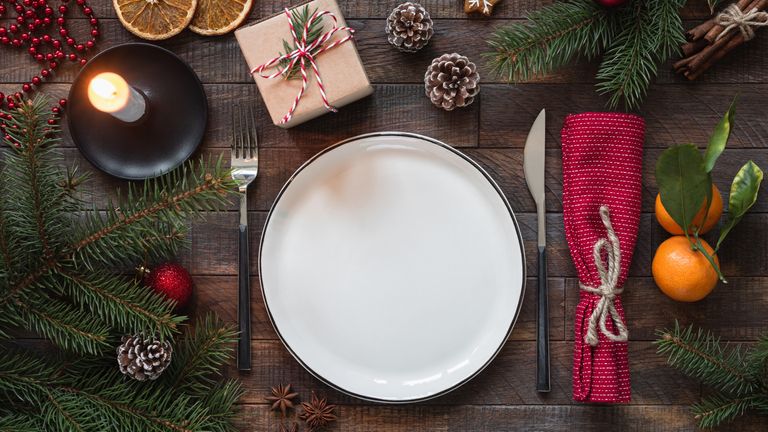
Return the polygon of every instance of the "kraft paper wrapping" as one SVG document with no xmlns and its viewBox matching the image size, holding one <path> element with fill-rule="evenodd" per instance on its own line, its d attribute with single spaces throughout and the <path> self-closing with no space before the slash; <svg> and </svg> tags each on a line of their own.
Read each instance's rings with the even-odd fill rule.
<svg viewBox="0 0 768 432">
<path fill-rule="evenodd" d="M 315 58 L 331 106 L 339 108 L 371 94 L 373 90 L 358 53 L 353 39 L 323 53 Z M 312 68 L 307 61 L 307 73 L 309 78 L 306 90 L 298 105 L 291 120 L 285 124 L 280 124 L 281 120 L 291 107 L 302 86 L 301 78 L 287 80 L 281 77 L 270 79 L 263 78 L 257 73 L 253 75 L 263 100 L 275 125 L 285 128 L 292 127 L 329 112 L 324 106 Z M 279 55 L 283 49 L 283 40 L 288 41 L 293 47 L 293 41 L 286 14 L 282 12 L 254 24 L 240 29 L 234 32 L 248 66 L 249 71 Z M 298 6 L 291 11 L 309 4 L 310 10 L 329 11 L 336 16 L 339 28 L 347 25 L 335 0 L 314 0 Z M 325 31 L 332 29 L 332 18 L 325 15 L 323 22 Z M 347 32 L 339 31 L 326 43 L 330 43 L 347 36 Z M 263 74 L 268 75 L 278 69 L 271 69 Z M 303 29 L 296 29 L 299 39 Z"/>
</svg>

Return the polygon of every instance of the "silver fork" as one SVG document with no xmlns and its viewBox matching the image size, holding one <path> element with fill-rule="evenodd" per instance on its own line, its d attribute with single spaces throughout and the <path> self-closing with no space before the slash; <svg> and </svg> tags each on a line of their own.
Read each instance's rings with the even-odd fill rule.
<svg viewBox="0 0 768 432">
<path fill-rule="evenodd" d="M 251 334 L 250 287 L 250 266 L 247 203 L 247 194 L 249 185 L 256 179 L 258 172 L 258 146 L 257 133 L 252 106 L 245 110 L 235 104 L 232 117 L 233 137 L 231 153 L 232 178 L 237 184 L 240 197 L 239 247 L 238 296 L 238 309 L 239 335 L 237 357 L 238 370 L 251 370 Z"/>
</svg>

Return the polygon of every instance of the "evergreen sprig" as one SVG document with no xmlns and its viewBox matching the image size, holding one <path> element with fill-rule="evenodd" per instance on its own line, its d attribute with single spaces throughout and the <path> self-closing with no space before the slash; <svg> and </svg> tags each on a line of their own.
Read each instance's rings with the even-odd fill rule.
<svg viewBox="0 0 768 432">
<path fill-rule="evenodd" d="M 658 64 L 677 51 L 684 38 L 679 10 L 684 4 L 685 0 L 632 0 L 625 5 L 614 9 L 607 9 L 598 5 L 592 0 L 566 0 L 556 2 L 528 15 L 527 21 L 498 29 L 489 41 L 492 51 L 487 54 L 493 69 L 512 83 L 525 81 L 551 73 L 579 57 L 591 59 L 602 53 L 603 57 L 597 75 L 597 91 L 602 94 L 609 94 L 608 107 L 615 108 L 622 103 L 629 109 L 637 108 L 642 101 L 650 83 L 657 73 Z"/>
<path fill-rule="evenodd" d="M 604 49 L 614 33 L 606 17 L 607 11 L 592 0 L 576 0 L 565 2 L 556 2 L 549 6 L 530 13 L 527 22 L 515 24 L 498 29 L 488 42 L 494 51 L 487 53 L 494 71 L 513 82 L 526 81 L 548 74 L 565 65 L 580 55 L 592 58 Z"/>
<path fill-rule="evenodd" d="M 762 337 L 755 347 L 748 349 L 738 346 L 731 346 L 721 343 L 717 337 L 700 329 L 695 331 L 693 327 L 682 328 L 676 322 L 673 328 L 659 332 L 660 339 L 656 342 L 659 353 L 667 356 L 670 365 L 712 387 L 716 392 L 703 398 L 701 402 L 693 406 L 692 410 L 701 428 L 715 427 L 751 410 L 756 410 L 768 415 L 768 337 Z"/>
<path fill-rule="evenodd" d="M 317 8 L 310 10 L 309 5 L 306 5 L 300 9 L 292 10 L 291 23 L 296 33 L 296 36 L 301 40 L 303 37 L 303 31 L 311 17 L 317 12 Z M 322 35 L 324 28 L 324 24 L 322 19 L 317 19 L 310 24 L 307 34 L 306 45 L 309 45 Z M 296 75 L 300 70 L 300 62 L 296 62 L 284 75 L 284 79 L 292 79 L 297 77 Z M 297 49 L 295 41 L 290 42 L 283 40 L 284 53 L 280 53 L 280 56 L 293 52 Z M 280 67 L 283 68 L 289 66 L 290 60 L 285 59 L 280 62 Z M 309 54 L 313 54 L 321 48 L 318 47 Z"/>
<path fill-rule="evenodd" d="M 129 185 L 126 193 L 108 201 L 106 211 L 87 205 L 79 186 L 87 179 L 75 169 L 62 169 L 63 158 L 56 147 L 59 130 L 48 124 L 49 102 L 39 96 L 9 114 L 7 148 L 0 155 L 0 339 L 9 339 L 10 330 L 20 327 L 36 333 L 51 341 L 56 347 L 44 354 L 19 349 L 8 342 L 0 343 L 0 431 L 223 431 L 232 430 L 233 406 L 242 392 L 236 381 L 222 381 L 218 371 L 231 356 L 235 331 L 211 317 L 201 319 L 175 343 L 174 358 L 166 378 L 144 384 L 131 380 L 118 372 L 113 351 L 120 335 L 140 333 L 154 334 L 166 339 L 179 335 L 185 317 L 173 315 L 174 304 L 133 279 L 114 272 L 142 261 L 167 257 L 184 243 L 189 218 L 229 202 L 229 194 L 236 189 L 221 159 L 191 163 L 140 186 Z"/>
<path fill-rule="evenodd" d="M 208 384 L 193 391 L 188 388 L 175 387 L 163 379 L 149 384 L 131 380 L 120 374 L 113 361 L 87 357 L 70 361 L 66 359 L 44 360 L 27 351 L 15 349 L 0 351 L 0 400 L 13 401 L 8 413 L 0 411 L 0 431 L 36 430 L 77 431 L 233 431 L 231 423 L 235 403 L 243 393 L 241 387 L 233 381 L 221 382 L 209 378 Z M 231 348 L 215 344 L 214 349 L 200 349 L 194 343 L 180 343 L 175 354 L 185 358 L 196 356 L 197 362 L 187 364 L 175 359 L 172 363 L 180 380 L 193 380 L 214 375 L 230 357 Z M 197 321 L 187 337 L 199 341 L 200 335 L 224 335 L 228 341 L 234 338 L 235 332 L 209 316 Z"/>
</svg>

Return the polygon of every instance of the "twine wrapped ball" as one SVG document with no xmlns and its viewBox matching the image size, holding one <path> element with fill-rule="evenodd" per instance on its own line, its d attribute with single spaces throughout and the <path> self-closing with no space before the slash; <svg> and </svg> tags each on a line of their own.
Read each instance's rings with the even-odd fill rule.
<svg viewBox="0 0 768 432">
<path fill-rule="evenodd" d="M 471 105 L 479 92 L 479 85 L 480 77 L 477 71 L 477 66 L 466 57 L 456 53 L 443 55 L 433 60 L 425 73 L 425 92 L 433 104 L 448 111 Z"/>
<path fill-rule="evenodd" d="M 388 17 L 385 29 L 389 42 L 400 50 L 406 52 L 415 52 L 426 46 L 434 33 L 433 22 L 428 12 L 419 3 L 407 2 L 397 6 Z"/>
</svg>

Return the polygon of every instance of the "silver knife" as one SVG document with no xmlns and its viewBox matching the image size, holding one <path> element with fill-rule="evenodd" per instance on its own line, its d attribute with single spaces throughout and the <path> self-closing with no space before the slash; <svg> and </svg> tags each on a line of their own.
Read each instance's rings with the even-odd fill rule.
<svg viewBox="0 0 768 432">
<path fill-rule="evenodd" d="M 537 309 L 537 370 L 536 389 L 540 392 L 547 392 L 551 391 L 550 380 L 549 328 L 548 309 L 546 239 L 545 183 L 545 136 L 546 116 L 545 109 L 541 109 L 528 134 L 524 151 L 524 173 L 529 190 L 536 204 L 537 214 L 538 278 Z"/>
</svg>

